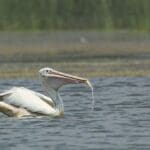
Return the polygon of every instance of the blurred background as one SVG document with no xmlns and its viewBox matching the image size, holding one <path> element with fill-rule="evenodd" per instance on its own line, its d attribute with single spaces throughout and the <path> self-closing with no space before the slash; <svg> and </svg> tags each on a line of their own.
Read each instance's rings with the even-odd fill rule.
<svg viewBox="0 0 150 150">
<path fill-rule="evenodd" d="M 35 77 L 39 68 L 47 66 L 66 72 L 91 78 L 91 77 L 108 76 L 150 76 L 150 20 L 150 0 L 127 0 L 123 1 L 117 0 L 42 0 L 0 0 L 0 77 Z"/>
</svg>

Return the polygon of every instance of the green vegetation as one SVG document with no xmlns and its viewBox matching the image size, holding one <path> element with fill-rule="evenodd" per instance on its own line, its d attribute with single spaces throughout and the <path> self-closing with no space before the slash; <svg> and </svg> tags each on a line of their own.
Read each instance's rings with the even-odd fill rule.
<svg viewBox="0 0 150 150">
<path fill-rule="evenodd" d="M 43 63 L 39 62 L 33 63 L 0 63 L 0 78 L 38 78 L 38 70 L 43 67 L 48 66 L 64 72 L 89 78 L 100 77 L 124 77 L 128 76 L 133 77 L 140 77 L 144 76 L 145 77 L 149 77 L 150 75 L 150 71 L 149 67 L 150 65 L 150 61 L 148 60 L 105 60 L 101 62 L 94 62 L 90 63 L 81 61 L 75 62 L 48 62 Z"/>
<path fill-rule="evenodd" d="M 38 70 L 43 67 L 49 66 L 58 70 L 77 75 L 90 78 L 96 77 L 113 76 L 150 76 L 150 37 L 148 34 L 130 33 L 124 32 L 120 33 L 98 32 L 82 32 L 75 32 L 67 31 L 69 32 L 64 32 L 59 32 L 5 32 L 1 32 L 0 37 L 0 78 L 19 78 L 34 77 L 38 77 Z"/>
<path fill-rule="evenodd" d="M 0 30 L 3 31 L 9 30 L 11 31 L 28 30 L 32 31 L 43 30 L 67 30 L 78 29 L 91 30 L 95 29 L 102 30 L 115 30 L 117 29 L 122 30 L 126 29 L 131 30 L 140 30 L 149 31 L 150 27 L 150 0 L 0 0 Z"/>
</svg>

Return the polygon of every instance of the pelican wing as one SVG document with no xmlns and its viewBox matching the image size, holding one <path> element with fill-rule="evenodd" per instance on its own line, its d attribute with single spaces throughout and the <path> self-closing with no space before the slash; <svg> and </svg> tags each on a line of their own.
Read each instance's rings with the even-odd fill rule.
<svg viewBox="0 0 150 150">
<path fill-rule="evenodd" d="M 57 105 L 53 102 L 55 101 L 52 101 L 52 99 L 40 93 L 36 92 L 35 93 L 36 95 L 43 100 L 53 107 Z"/>
<path fill-rule="evenodd" d="M 2 93 L 0 93 L 0 100 L 2 101 L 5 96 L 8 96 L 12 94 L 14 92 L 10 90 Z"/>
<path fill-rule="evenodd" d="M 55 111 L 54 104 L 52 100 L 46 96 L 45 96 L 41 94 L 25 88 L 21 87 L 15 87 L 5 92 L 0 94 L 0 99 L 6 103 L 11 105 L 14 106 L 26 109 L 27 110 L 34 113 L 38 113 L 46 115 L 53 114 Z"/>
</svg>

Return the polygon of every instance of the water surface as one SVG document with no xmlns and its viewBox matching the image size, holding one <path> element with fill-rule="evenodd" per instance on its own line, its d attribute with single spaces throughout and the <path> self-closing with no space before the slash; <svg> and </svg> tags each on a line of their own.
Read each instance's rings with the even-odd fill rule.
<svg viewBox="0 0 150 150">
<path fill-rule="evenodd" d="M 20 150 L 20 149 L 25 150 L 29 149 L 36 150 L 46 149 L 57 150 L 125 150 L 134 149 L 139 150 L 150 149 L 150 82 L 150 78 L 146 78 L 97 78 L 91 80 L 94 87 L 95 103 L 95 107 L 94 111 L 91 111 L 91 92 L 89 88 L 83 85 L 73 85 L 62 88 L 61 95 L 64 101 L 65 113 L 64 118 L 52 118 L 48 117 L 38 118 L 24 118 L 20 119 L 7 117 L 3 115 L 0 115 L 1 119 L 0 124 L 0 145 L 3 149 Z M 39 92 L 44 92 L 37 80 L 21 79 L 6 79 L 4 80 L 0 80 L 0 90 L 6 89 L 12 86 L 24 86 Z"/>
</svg>

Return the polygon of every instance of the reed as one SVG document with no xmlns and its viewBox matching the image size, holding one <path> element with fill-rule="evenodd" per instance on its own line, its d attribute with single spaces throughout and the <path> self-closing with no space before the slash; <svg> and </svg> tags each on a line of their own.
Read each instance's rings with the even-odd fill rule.
<svg viewBox="0 0 150 150">
<path fill-rule="evenodd" d="M 31 31 L 56 30 L 68 30 L 72 29 L 79 30 L 77 29 L 84 30 L 90 30 L 94 29 L 99 30 L 117 30 L 124 29 L 140 31 L 149 31 L 150 27 L 150 20 L 149 22 L 150 14 L 150 0 L 127 0 L 123 1 L 115 0 L 72 0 L 29 0 L 24 1 L 14 0 L 0 0 L 0 31 L 23 31 L 27 30 Z"/>
</svg>

